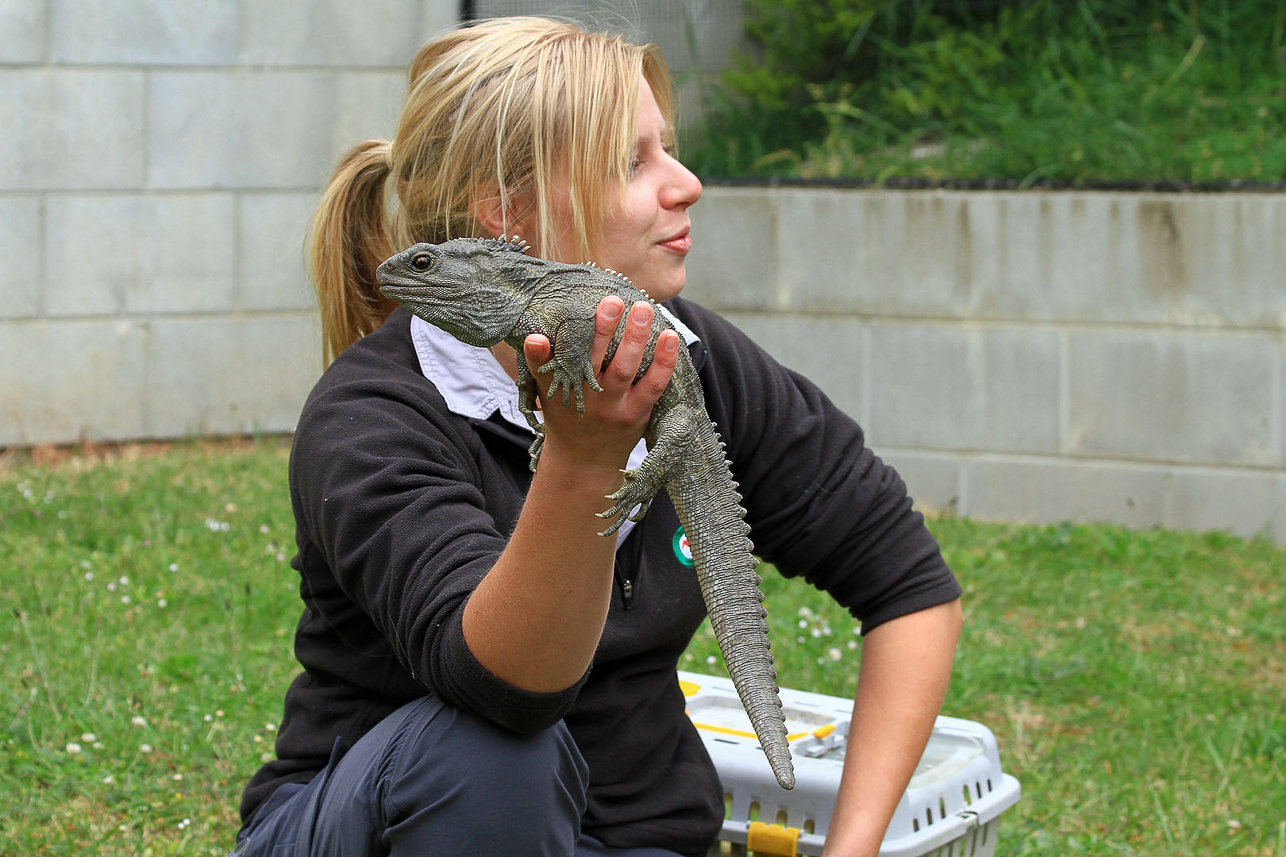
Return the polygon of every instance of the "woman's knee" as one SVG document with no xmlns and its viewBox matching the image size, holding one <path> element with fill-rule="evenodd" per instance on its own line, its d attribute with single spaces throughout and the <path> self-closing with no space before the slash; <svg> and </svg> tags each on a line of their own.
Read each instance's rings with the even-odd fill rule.
<svg viewBox="0 0 1286 857">
<path fill-rule="evenodd" d="M 482 828 L 500 841 L 516 836 L 527 837 L 543 826 L 549 836 L 574 842 L 585 807 L 589 771 L 570 733 L 562 723 L 532 734 L 518 734 L 447 705 L 408 726 L 387 774 L 387 798 L 395 814 L 406 820 L 430 811 L 446 824 Z"/>
</svg>

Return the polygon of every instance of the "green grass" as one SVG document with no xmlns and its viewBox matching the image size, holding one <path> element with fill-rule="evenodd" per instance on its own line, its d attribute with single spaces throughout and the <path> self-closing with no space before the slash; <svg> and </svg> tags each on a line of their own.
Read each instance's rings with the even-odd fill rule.
<svg viewBox="0 0 1286 857">
<path fill-rule="evenodd" d="M 685 129 L 684 160 L 704 176 L 775 176 L 814 179 L 855 178 L 869 181 L 1050 183 L 1075 186 L 1119 182 L 1216 184 L 1233 180 L 1275 186 L 1286 180 L 1286 7 L 1284 0 L 1191 0 L 1126 4 L 1110 0 L 1028 0 L 1022 3 L 893 2 L 889 0 L 752 0 L 748 19 L 762 46 L 762 57 L 726 71 L 708 99 L 702 123 Z"/>
<path fill-rule="evenodd" d="M 11 453 L 0 459 L 0 586 L 7 609 L 1 637 L 0 855 L 133 855 L 224 854 L 232 843 L 240 787 L 270 749 L 284 688 L 294 672 L 289 646 L 297 614 L 284 443 L 266 441 L 67 451 L 35 456 Z M 1225 854 L 1286 857 L 1286 550 L 1263 541 L 1100 526 L 1018 527 L 942 517 L 931 522 L 965 588 L 967 622 L 946 712 L 988 724 L 998 735 L 1004 767 L 1023 781 L 1023 799 L 1001 819 L 1000 855 L 1127 855 Z M 851 695 L 861 648 L 850 618 L 823 597 L 769 573 L 765 585 L 784 685 Z M 713 639 L 703 629 L 681 666 L 717 673 Z"/>
</svg>

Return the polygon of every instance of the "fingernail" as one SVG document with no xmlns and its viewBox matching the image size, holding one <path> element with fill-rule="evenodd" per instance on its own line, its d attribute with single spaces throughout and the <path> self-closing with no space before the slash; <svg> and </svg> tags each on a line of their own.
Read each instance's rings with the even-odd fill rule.
<svg viewBox="0 0 1286 857">
<path fill-rule="evenodd" d="M 609 320 L 614 320 L 620 317 L 623 307 L 619 302 L 613 300 L 604 302 L 602 309 L 602 314 Z"/>
<path fill-rule="evenodd" d="M 631 311 L 631 318 L 634 323 L 640 326 L 648 326 L 651 322 L 651 314 L 650 307 L 646 304 L 641 303 L 636 305 Z"/>
</svg>

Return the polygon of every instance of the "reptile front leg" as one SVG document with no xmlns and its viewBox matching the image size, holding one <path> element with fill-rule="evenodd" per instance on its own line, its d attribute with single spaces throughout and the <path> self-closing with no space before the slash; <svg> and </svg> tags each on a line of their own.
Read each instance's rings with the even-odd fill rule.
<svg viewBox="0 0 1286 857">
<path fill-rule="evenodd" d="M 597 393 L 603 391 L 596 378 L 596 371 L 589 358 L 594 336 L 594 318 L 572 318 L 558 325 L 554 334 L 551 338 L 552 358 L 537 369 L 538 374 L 553 373 L 547 397 L 552 398 L 556 390 L 561 386 L 564 406 L 570 407 L 573 395 L 578 413 L 585 414 L 584 387 L 588 386 Z"/>
<path fill-rule="evenodd" d="M 533 375 L 521 347 L 515 348 L 517 359 L 518 408 L 535 434 L 535 438 L 529 448 L 529 469 L 535 472 L 545 437 L 543 423 L 535 416 L 538 389 Z"/>
</svg>

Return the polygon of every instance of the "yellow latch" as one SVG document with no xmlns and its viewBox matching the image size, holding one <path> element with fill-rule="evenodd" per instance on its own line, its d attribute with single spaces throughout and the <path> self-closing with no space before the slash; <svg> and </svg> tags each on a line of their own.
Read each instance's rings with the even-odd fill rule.
<svg viewBox="0 0 1286 857">
<path fill-rule="evenodd" d="M 797 857 L 797 841 L 801 831 L 797 828 L 754 821 L 749 824 L 747 836 L 747 850 L 757 855 L 768 857 Z"/>
<path fill-rule="evenodd" d="M 827 737 L 833 733 L 837 727 L 833 723 L 824 725 L 813 732 L 812 735 L 819 740 Z"/>
</svg>

